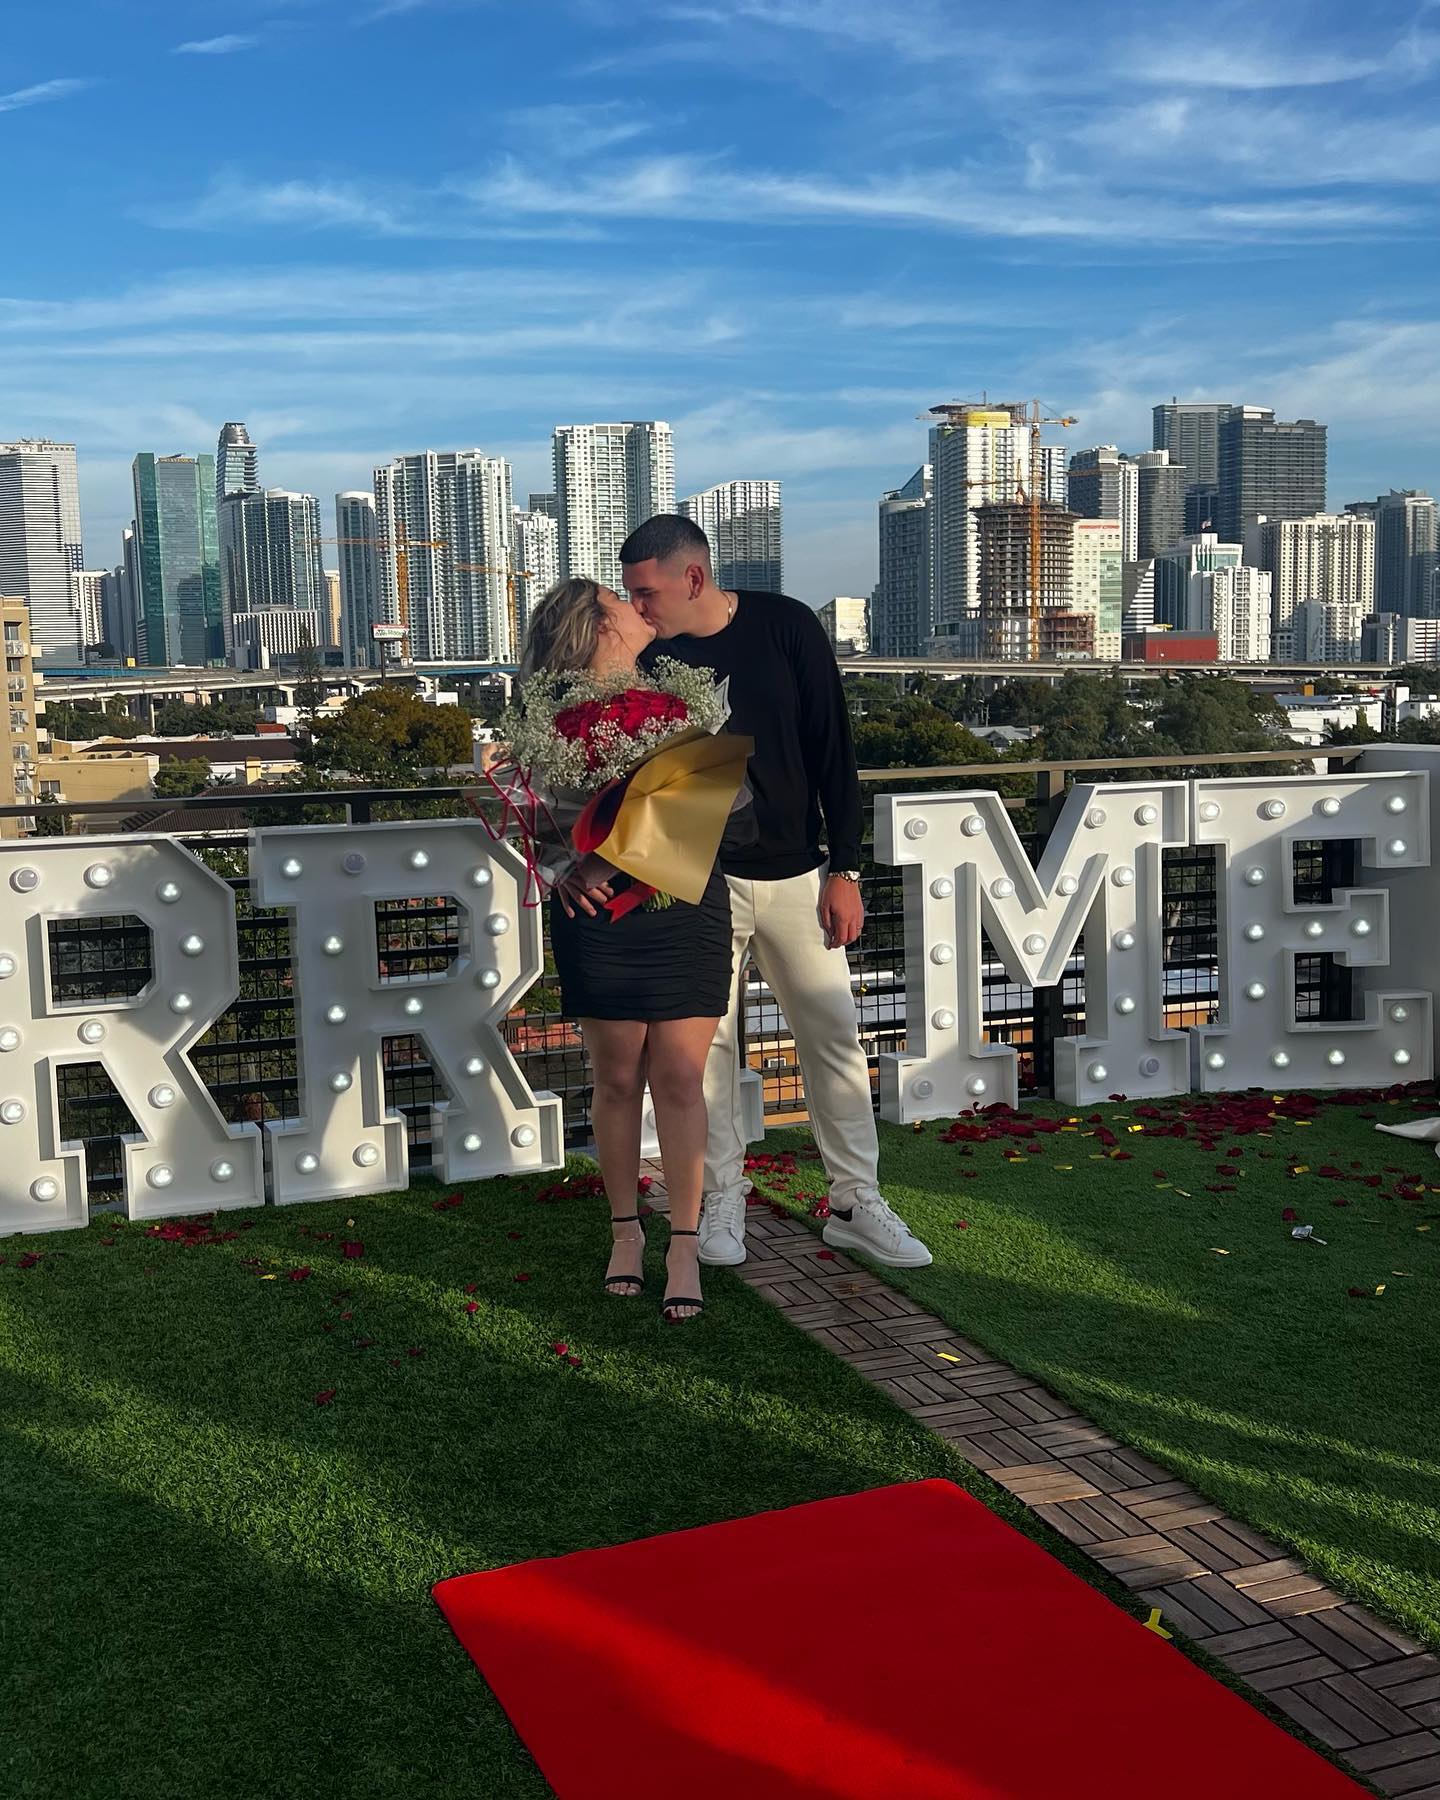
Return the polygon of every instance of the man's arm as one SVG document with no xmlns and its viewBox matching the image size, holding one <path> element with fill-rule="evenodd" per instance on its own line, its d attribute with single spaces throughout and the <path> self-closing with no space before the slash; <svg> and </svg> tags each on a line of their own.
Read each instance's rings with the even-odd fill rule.
<svg viewBox="0 0 1440 1800">
<path fill-rule="evenodd" d="M 805 608 L 797 620 L 794 657 L 801 716 L 801 729 L 808 773 L 824 817 L 832 871 L 860 868 L 863 815 L 851 726 L 841 677 L 831 646 L 817 618 Z M 864 912 L 858 886 L 832 874 L 822 895 L 821 917 L 833 948 L 855 941 L 863 927 Z"/>
</svg>

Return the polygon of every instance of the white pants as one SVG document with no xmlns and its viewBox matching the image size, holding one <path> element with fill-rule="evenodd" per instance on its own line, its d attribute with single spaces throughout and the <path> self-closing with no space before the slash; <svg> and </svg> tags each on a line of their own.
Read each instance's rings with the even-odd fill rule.
<svg viewBox="0 0 1440 1800">
<path fill-rule="evenodd" d="M 730 1011 L 716 1032 L 704 1072 L 708 1127 L 704 1186 L 707 1194 L 739 1195 L 745 1191 L 745 1148 L 740 1105 L 739 1021 L 745 964 L 752 958 L 775 997 L 794 1038 L 803 1076 L 810 1120 L 831 1184 L 832 1198 L 843 1206 L 877 1192 L 878 1145 L 869 1073 L 859 1037 L 847 955 L 842 948 L 827 948 L 818 912 L 824 869 L 784 880 L 754 881 L 728 877 L 732 911 L 733 957 Z"/>
</svg>

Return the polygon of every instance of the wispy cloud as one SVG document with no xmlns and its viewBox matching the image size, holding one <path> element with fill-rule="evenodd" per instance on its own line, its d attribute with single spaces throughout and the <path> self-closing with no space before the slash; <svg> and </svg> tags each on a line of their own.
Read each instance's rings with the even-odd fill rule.
<svg viewBox="0 0 1440 1800">
<path fill-rule="evenodd" d="M 224 34 L 210 38 L 183 42 L 174 47 L 173 54 L 188 55 L 222 56 L 255 47 L 261 41 L 257 36 L 245 34 Z"/>
<path fill-rule="evenodd" d="M 0 95 L 0 114 L 31 106 L 67 98 L 94 85 L 90 78 L 56 78 Z"/>
</svg>

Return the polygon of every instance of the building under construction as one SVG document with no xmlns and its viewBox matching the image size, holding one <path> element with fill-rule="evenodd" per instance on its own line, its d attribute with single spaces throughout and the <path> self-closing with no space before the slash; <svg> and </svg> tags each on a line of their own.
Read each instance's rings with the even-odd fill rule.
<svg viewBox="0 0 1440 1800">
<path fill-rule="evenodd" d="M 1081 616 L 1073 611 L 1073 554 L 1075 515 L 1053 501 L 1038 502 L 1038 533 L 1032 505 L 1022 502 L 987 503 L 974 509 L 978 538 L 978 587 L 985 652 L 988 659 L 1027 661 L 1038 651 L 1043 656 L 1045 639 L 1062 639 L 1068 654 L 1084 653 L 1075 637 Z M 1039 582 L 1031 582 L 1032 536 L 1039 542 Z M 1032 601 L 1038 606 L 1038 645 L 1032 635 Z"/>
</svg>

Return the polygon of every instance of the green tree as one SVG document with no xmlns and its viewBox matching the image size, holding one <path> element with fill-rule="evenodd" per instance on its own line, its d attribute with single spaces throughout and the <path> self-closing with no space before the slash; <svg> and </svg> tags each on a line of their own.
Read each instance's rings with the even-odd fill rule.
<svg viewBox="0 0 1440 1800">
<path fill-rule="evenodd" d="M 117 713 L 88 703 L 46 702 L 44 722 L 52 737 L 62 741 L 85 741 L 107 736 L 129 738 L 141 735 L 146 728 L 122 709 Z"/>
<path fill-rule="evenodd" d="M 211 783 L 211 770 L 209 764 L 202 759 L 169 757 L 160 761 L 151 785 L 156 796 L 178 798 L 191 796 L 204 791 Z"/>
<path fill-rule="evenodd" d="M 1171 741 L 1177 753 L 1204 752 L 1215 754 L 1282 748 L 1279 735 L 1284 725 L 1284 713 L 1275 701 L 1260 695 L 1241 682 L 1225 677 L 1185 676 L 1165 688 L 1155 715 L 1155 733 Z"/>
<path fill-rule="evenodd" d="M 882 717 L 861 719 L 853 728 L 858 762 L 861 767 L 907 769 L 997 761 L 993 748 L 956 723 L 936 707 L 923 700 L 907 699 Z"/>
<path fill-rule="evenodd" d="M 473 738 L 470 716 L 458 706 L 432 706 L 419 701 L 415 696 L 384 683 L 350 699 L 337 715 L 316 719 L 311 742 L 301 750 L 304 764 L 328 774 L 347 774 L 375 785 L 413 786 L 422 772 L 473 761 Z"/>
<path fill-rule="evenodd" d="M 248 735 L 254 731 L 258 716 L 257 706 L 251 700 L 227 698 L 213 703 L 167 702 L 156 710 L 154 728 L 156 735 L 171 737 Z"/>
</svg>

